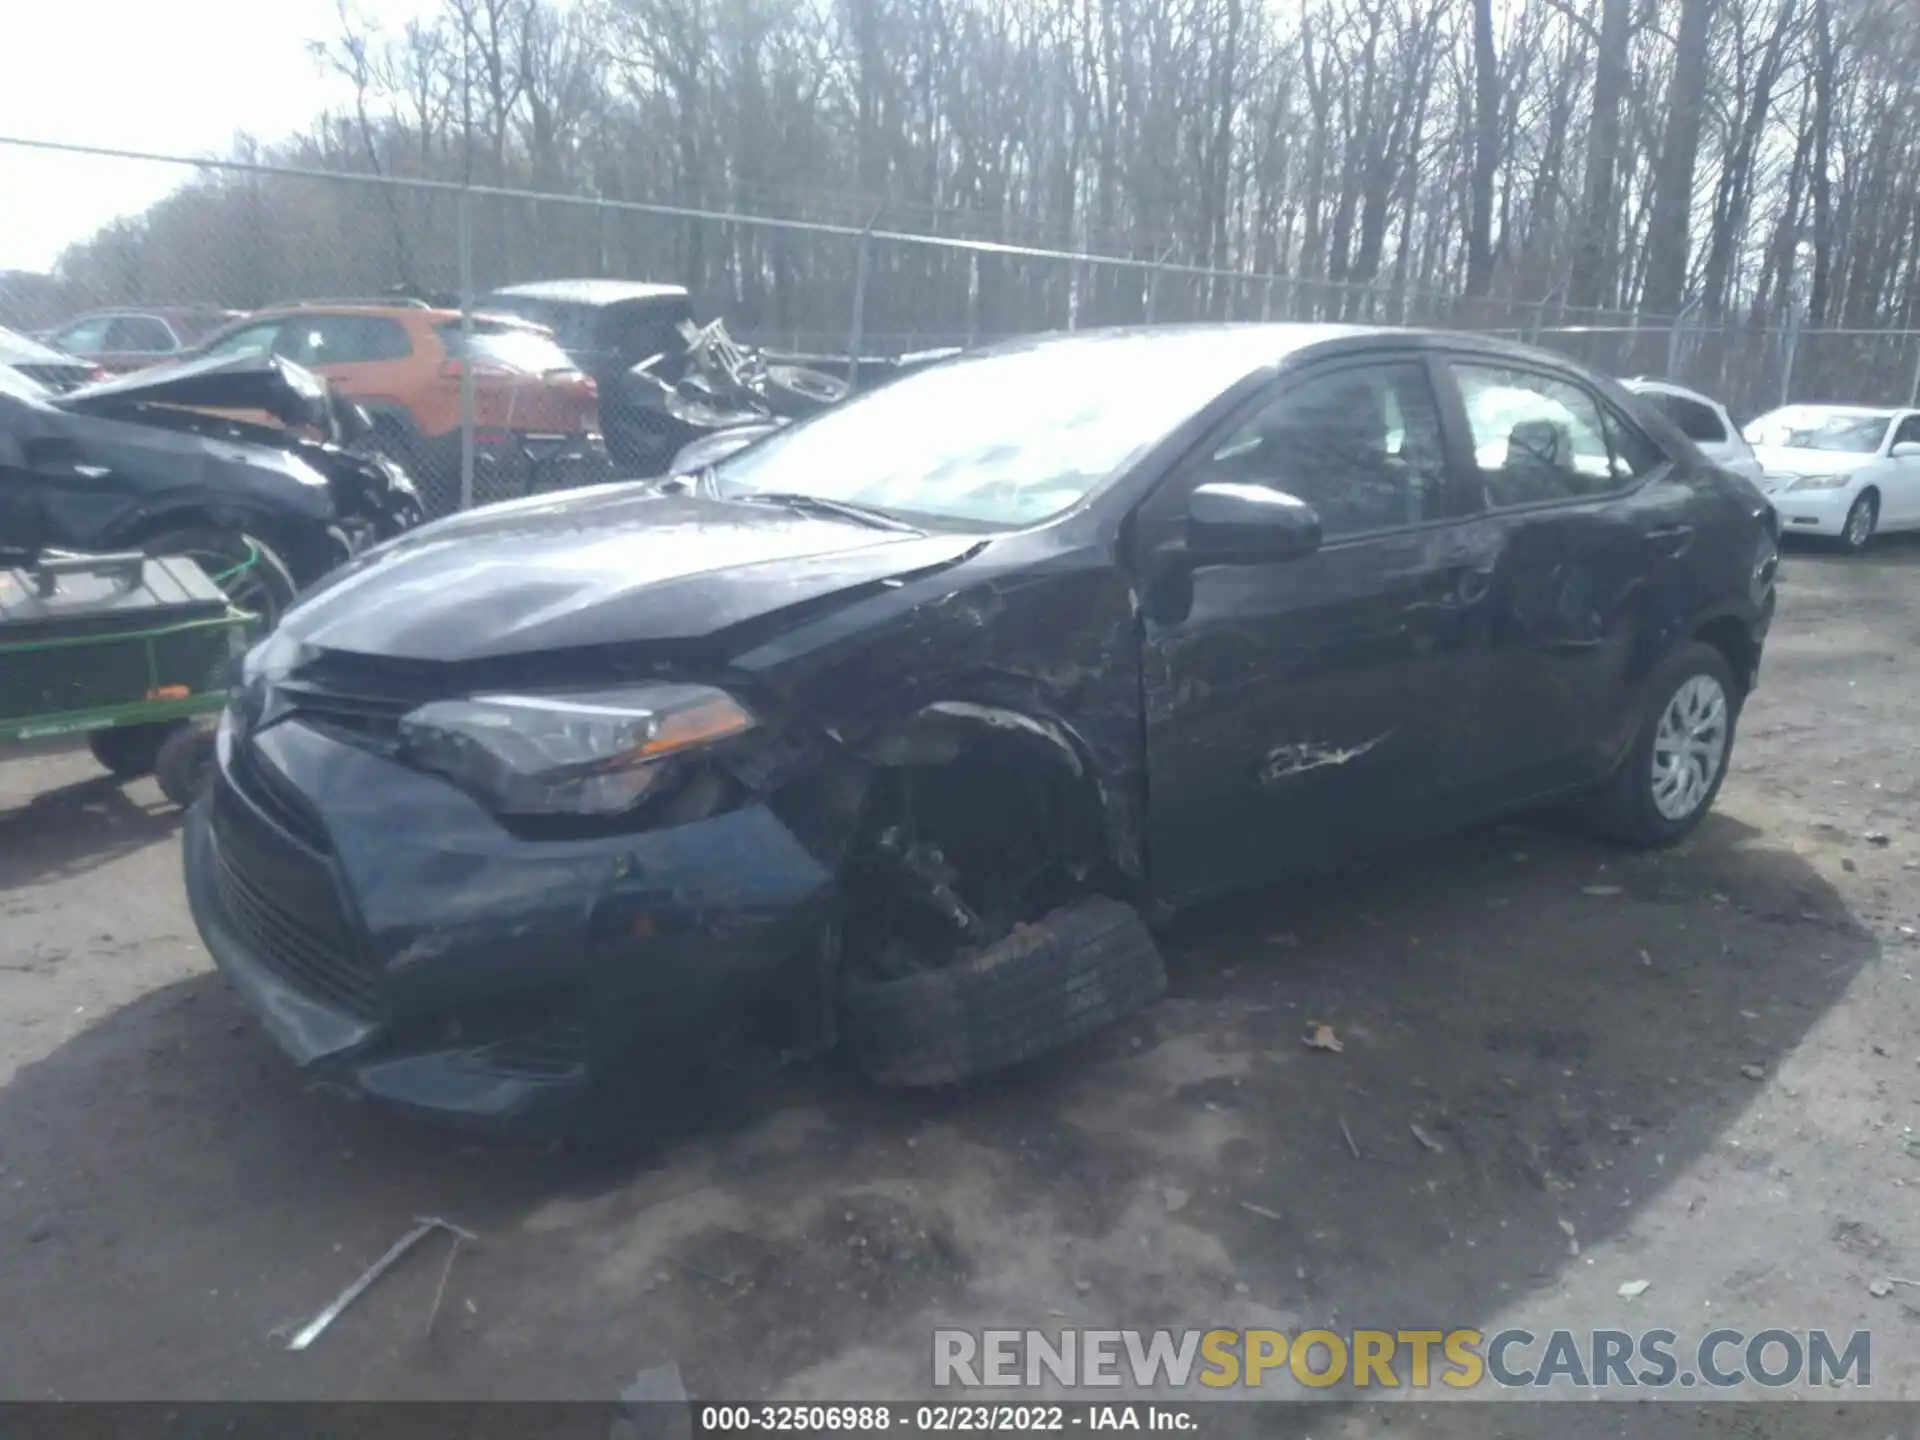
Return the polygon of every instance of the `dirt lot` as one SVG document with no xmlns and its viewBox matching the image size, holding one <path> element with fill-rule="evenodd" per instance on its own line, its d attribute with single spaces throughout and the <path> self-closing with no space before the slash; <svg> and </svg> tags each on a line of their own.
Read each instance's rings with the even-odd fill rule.
<svg viewBox="0 0 1920 1440">
<path fill-rule="evenodd" d="M 1865 561 L 1790 556 L 1781 617 L 1718 813 L 1682 851 L 1634 858 L 1546 828 L 1506 827 L 1191 919 L 1172 945 L 1174 994 L 1152 1014 L 1042 1068 L 963 1095 L 876 1094 L 827 1066 L 634 1107 L 655 1138 L 619 1158 L 469 1144 L 307 1091 L 218 980 L 194 937 L 179 889 L 176 817 L 147 785 L 109 786 L 82 756 L 0 764 L 0 1396 L 15 1397 L 612 1397 L 642 1368 L 674 1361 L 696 1398 L 925 1394 L 932 1325 L 1208 1325 L 1669 1326 L 1693 1337 L 1715 1325 L 1874 1328 L 1874 1393 L 1920 1398 L 1920 1288 L 1871 1296 L 1870 1281 L 1919 1273 L 1920 969 L 1920 546 L 1887 544 Z M 282 1349 L 288 1327 L 309 1317 L 424 1212 L 450 1217 L 484 1238 L 454 1266 L 433 1332 L 423 1336 L 444 1247 L 409 1258 L 305 1354 Z M 1326 1020 L 1346 1043 L 1336 1055 L 1300 1043 L 1308 1020 Z"/>
</svg>

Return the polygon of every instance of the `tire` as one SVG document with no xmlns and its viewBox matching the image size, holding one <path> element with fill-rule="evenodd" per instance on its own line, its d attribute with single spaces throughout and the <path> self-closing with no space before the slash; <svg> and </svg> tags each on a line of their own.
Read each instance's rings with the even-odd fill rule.
<svg viewBox="0 0 1920 1440">
<path fill-rule="evenodd" d="M 1868 547 L 1877 528 L 1879 501 L 1876 492 L 1869 490 L 1859 495 L 1850 508 L 1837 543 L 1842 551 L 1856 556 Z"/>
<path fill-rule="evenodd" d="M 184 556 L 194 560 L 238 607 L 259 614 L 264 630 L 271 630 L 296 598 L 299 588 L 285 562 L 271 546 L 257 537 L 209 525 L 186 527 L 161 533 L 142 541 L 141 549 L 150 556 Z"/>
<path fill-rule="evenodd" d="M 776 414 L 790 418 L 799 418 L 833 406 L 846 398 L 850 388 L 846 380 L 811 368 L 784 364 L 774 364 L 766 367 L 763 384 L 766 403 Z"/>
<path fill-rule="evenodd" d="M 88 746 L 96 761 L 117 779 L 128 781 L 154 772 L 158 755 L 168 737 L 179 725 L 175 723 L 122 726 L 93 732 L 88 736 Z"/>
<path fill-rule="evenodd" d="M 841 1026 L 858 1069 L 869 1081 L 886 1086 L 931 1086 L 953 1084 L 1027 1061 L 1092 1033 L 1158 999 L 1165 989 L 1164 967 L 1158 948 L 1136 910 L 1122 903 L 1097 896 L 1065 906 L 987 948 L 940 969 L 891 980 L 847 979 L 841 995 Z"/>
<path fill-rule="evenodd" d="M 177 727 L 160 744 L 153 768 L 156 780 L 165 798 L 183 810 L 189 808 L 203 792 L 212 772 L 214 757 L 214 737 L 211 731 L 199 725 L 185 724 Z"/>
<path fill-rule="evenodd" d="M 1711 645 L 1692 640 L 1679 648 L 1655 673 L 1646 686 L 1647 699 L 1635 737 L 1619 765 L 1581 812 L 1586 826 L 1601 835 L 1642 849 L 1675 843 L 1696 828 L 1710 810 L 1726 775 L 1732 754 L 1742 693 L 1727 658 Z M 1696 766 L 1683 760 L 1676 769 L 1687 772 L 1677 789 L 1664 786 L 1655 771 L 1656 747 L 1668 756 L 1674 753 L 1660 743 L 1673 734 L 1670 713 L 1684 721 L 1688 713 L 1701 714 L 1686 697 L 1710 697 L 1718 689 L 1720 750 L 1703 787 L 1690 779 Z M 1703 726 L 1689 730 L 1688 740 L 1699 738 Z M 1676 766 L 1663 771 L 1672 780 Z"/>
</svg>

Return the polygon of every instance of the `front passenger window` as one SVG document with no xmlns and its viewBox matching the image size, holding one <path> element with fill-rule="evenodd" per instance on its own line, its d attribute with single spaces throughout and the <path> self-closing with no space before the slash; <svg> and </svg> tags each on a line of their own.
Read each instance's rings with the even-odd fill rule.
<svg viewBox="0 0 1920 1440">
<path fill-rule="evenodd" d="M 1445 458 L 1437 406 L 1424 367 L 1414 361 L 1346 368 L 1304 379 L 1283 392 L 1219 445 L 1201 468 L 1195 483 L 1230 481 L 1263 485 L 1289 493 L 1315 507 L 1325 538 L 1398 528 L 1444 517 L 1446 510 Z"/>
<path fill-rule="evenodd" d="M 1545 502 L 1586 499 L 1621 491 L 1637 477 L 1634 461 L 1613 451 L 1599 405 L 1579 386 L 1531 372 L 1455 362 L 1451 365 L 1461 390 L 1487 506 L 1496 510 Z"/>
</svg>

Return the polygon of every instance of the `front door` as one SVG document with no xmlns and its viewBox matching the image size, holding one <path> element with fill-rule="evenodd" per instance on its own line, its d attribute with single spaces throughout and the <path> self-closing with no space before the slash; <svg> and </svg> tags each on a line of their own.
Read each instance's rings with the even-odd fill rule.
<svg viewBox="0 0 1920 1440">
<path fill-rule="evenodd" d="M 1920 411 L 1906 415 L 1896 424 L 1889 439 L 1889 454 L 1880 521 L 1883 529 L 1920 527 L 1920 455 L 1892 455 L 1893 450 L 1903 445 L 1920 443 Z"/>
<path fill-rule="evenodd" d="M 1142 506 L 1135 538 L 1143 592 L 1150 865 L 1161 898 L 1177 901 L 1322 865 L 1428 826 L 1442 813 L 1473 708 L 1471 650 L 1483 632 L 1484 581 L 1459 551 L 1458 505 L 1428 363 L 1413 353 L 1403 357 L 1329 363 L 1283 379 L 1206 444 Z M 1187 500 L 1195 486 L 1221 481 L 1268 485 L 1310 503 L 1320 516 L 1324 543 L 1304 558 L 1248 564 L 1196 564 L 1181 559 Z"/>
</svg>

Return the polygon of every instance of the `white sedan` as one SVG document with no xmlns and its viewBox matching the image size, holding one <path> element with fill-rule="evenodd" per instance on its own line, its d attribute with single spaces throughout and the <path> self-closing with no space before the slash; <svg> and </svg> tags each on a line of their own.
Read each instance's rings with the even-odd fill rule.
<svg viewBox="0 0 1920 1440">
<path fill-rule="evenodd" d="M 1765 469 L 1761 485 L 1781 517 L 1783 532 L 1833 537 L 1849 552 L 1862 550 L 1876 533 L 1920 528 L 1920 410 L 1795 404 L 1771 411 L 1750 423 L 1744 431 Z"/>
</svg>

